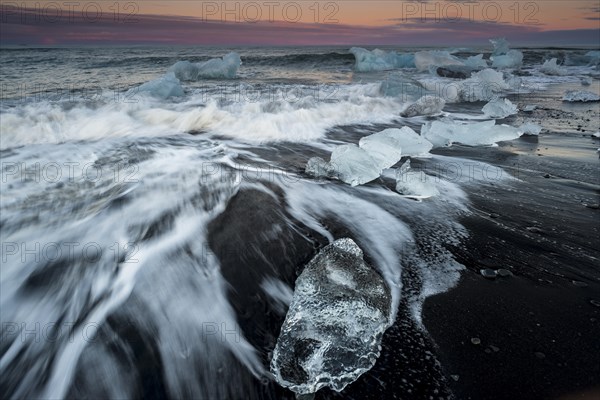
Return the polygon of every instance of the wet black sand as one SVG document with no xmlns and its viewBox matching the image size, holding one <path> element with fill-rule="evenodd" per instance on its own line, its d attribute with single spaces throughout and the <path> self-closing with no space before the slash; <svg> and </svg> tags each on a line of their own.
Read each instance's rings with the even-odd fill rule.
<svg viewBox="0 0 600 400">
<path fill-rule="evenodd" d="M 467 267 L 458 286 L 450 291 L 426 300 L 423 312 L 424 324 L 437 346 L 436 352 L 456 397 L 462 399 L 600 399 L 600 209 L 600 173 L 597 149 L 600 141 L 577 129 L 570 131 L 559 128 L 535 138 L 523 138 L 492 148 L 453 147 L 441 153 L 487 162 L 502 167 L 520 180 L 505 188 L 489 183 L 467 191 L 475 213 L 462 221 L 471 234 L 461 248 L 452 249 L 456 259 Z M 481 268 L 508 269 L 514 276 L 487 280 L 479 272 Z M 598 105 L 593 105 L 592 111 L 578 112 L 570 121 L 586 120 L 588 112 L 597 116 Z M 553 118 L 541 119 L 552 130 Z M 559 124 L 572 125 L 567 121 L 559 119 Z"/>
</svg>

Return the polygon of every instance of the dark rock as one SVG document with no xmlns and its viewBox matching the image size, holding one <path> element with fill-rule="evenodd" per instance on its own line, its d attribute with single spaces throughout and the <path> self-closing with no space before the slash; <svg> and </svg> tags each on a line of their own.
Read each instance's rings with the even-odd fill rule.
<svg viewBox="0 0 600 400">
<path fill-rule="evenodd" d="M 526 227 L 527 231 L 532 232 L 530 233 L 542 234 L 544 233 L 543 230 L 537 227 Z"/>
<path fill-rule="evenodd" d="M 513 276 L 513 273 L 510 271 L 506 269 L 499 269 L 496 271 L 498 276 L 503 277 L 509 277 Z"/>
<path fill-rule="evenodd" d="M 437 68 L 436 72 L 438 76 L 456 79 L 466 79 L 471 77 L 472 72 L 477 70 L 470 67 L 462 66 L 447 66 L 445 67 L 441 67 Z"/>
<path fill-rule="evenodd" d="M 546 357 L 544 353 L 540 352 L 534 352 L 535 356 L 539 359 L 544 359 Z"/>
<path fill-rule="evenodd" d="M 487 279 L 494 279 L 497 277 L 497 273 L 495 270 L 491 269 L 484 269 L 480 270 L 480 272 L 483 277 Z"/>
</svg>

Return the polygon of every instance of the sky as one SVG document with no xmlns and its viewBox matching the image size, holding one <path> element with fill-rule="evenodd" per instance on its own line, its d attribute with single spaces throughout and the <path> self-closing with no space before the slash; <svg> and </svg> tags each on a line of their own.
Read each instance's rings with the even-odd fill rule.
<svg viewBox="0 0 600 400">
<path fill-rule="evenodd" d="M 60 1 L 28 0 L 8 1 L 0 0 L 0 45 L 194 45 L 224 46 L 247 45 L 398 45 L 412 46 L 485 45 L 490 37 L 506 37 L 513 45 L 536 46 L 586 45 L 600 47 L 600 0 L 544 0 L 532 1 L 500 0 L 496 1 L 444 0 L 435 1 L 371 0 L 318 1 L 312 0 L 278 1 L 269 0 L 245 1 L 150 0 L 132 1 L 100 0 L 94 1 L 70 0 Z"/>
</svg>

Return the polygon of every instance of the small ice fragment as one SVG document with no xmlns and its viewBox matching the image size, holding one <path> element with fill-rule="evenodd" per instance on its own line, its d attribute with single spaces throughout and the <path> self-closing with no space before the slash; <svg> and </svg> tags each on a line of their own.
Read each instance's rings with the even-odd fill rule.
<svg viewBox="0 0 600 400">
<path fill-rule="evenodd" d="M 563 101 L 570 102 L 595 102 L 600 101 L 600 96 L 592 92 L 588 91 L 567 91 L 563 97 Z"/>
<path fill-rule="evenodd" d="M 376 179 L 380 176 L 381 170 L 378 164 L 369 153 L 353 144 L 349 144 L 336 147 L 332 153 L 330 163 L 335 170 L 338 178 L 344 182 L 354 186 L 364 184 Z"/>
<path fill-rule="evenodd" d="M 523 53 L 517 50 L 509 50 L 506 54 L 502 55 L 494 56 L 492 58 L 492 67 L 500 69 L 509 69 L 518 68 L 522 65 L 523 59 Z"/>
<path fill-rule="evenodd" d="M 600 131 L 597 132 L 592 135 L 592 136 L 598 138 L 600 138 Z"/>
<path fill-rule="evenodd" d="M 154 80 L 145 83 L 141 85 L 136 89 L 131 89 L 135 92 L 142 93 L 146 93 L 154 97 L 165 99 L 174 96 L 183 96 L 184 94 L 183 89 L 180 83 L 179 79 L 177 79 L 173 73 L 168 73 Z"/>
<path fill-rule="evenodd" d="M 592 78 L 588 77 L 581 77 L 581 84 L 584 86 L 591 86 L 593 82 Z"/>
<path fill-rule="evenodd" d="M 505 118 L 509 116 L 517 114 L 518 112 L 516 105 L 515 105 L 507 99 L 496 99 L 492 100 L 483 107 L 482 110 L 488 117 L 495 118 Z"/>
<path fill-rule="evenodd" d="M 528 105 L 524 107 L 523 111 L 526 112 L 532 112 L 536 110 L 537 109 L 537 105 Z"/>
<path fill-rule="evenodd" d="M 323 249 L 311 260 L 297 279 L 292 301 L 273 352 L 270 369 L 278 383 L 298 394 L 314 393 L 325 386 L 339 392 L 374 365 L 380 352 L 381 338 L 390 322 L 391 302 L 390 291 L 382 277 L 363 260 L 363 252 L 353 240 L 345 238 L 334 241 Z"/>
<path fill-rule="evenodd" d="M 490 69 L 486 69 L 472 74 L 471 78 L 461 82 L 460 89 L 460 96 L 463 100 L 472 102 L 477 101 L 489 101 L 497 98 L 498 94 L 511 88 L 508 82 L 504 80 L 503 73 Z"/>
<path fill-rule="evenodd" d="M 436 187 L 431 178 L 422 171 L 415 171 L 410 168 L 410 162 L 408 159 L 398 171 L 396 178 L 396 191 L 401 194 L 408 197 L 420 198 L 420 199 L 433 197 L 439 194 L 439 192 Z"/>
<path fill-rule="evenodd" d="M 319 157 L 313 157 L 308 160 L 305 170 L 306 173 L 312 176 L 317 177 L 325 177 L 332 178 L 336 176 L 336 172 L 332 165 Z"/>
<path fill-rule="evenodd" d="M 542 129 L 543 128 L 539 125 L 531 123 L 523 123 L 519 128 L 519 130 L 523 132 L 524 135 L 537 136 L 539 135 Z"/>
<path fill-rule="evenodd" d="M 401 114 L 402 117 L 412 117 L 420 115 L 432 115 L 439 114 L 443 109 L 446 103 L 445 100 L 437 96 L 428 95 L 422 97 L 414 103 L 407 107 Z"/>
</svg>

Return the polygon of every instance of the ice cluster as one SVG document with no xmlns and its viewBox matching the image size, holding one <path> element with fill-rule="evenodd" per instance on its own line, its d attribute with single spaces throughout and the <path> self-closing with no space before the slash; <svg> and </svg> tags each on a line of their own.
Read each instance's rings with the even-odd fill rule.
<svg viewBox="0 0 600 400">
<path fill-rule="evenodd" d="M 421 134 L 436 147 L 450 146 L 454 143 L 459 143 L 472 146 L 483 145 L 492 145 L 500 141 L 512 140 L 519 137 L 523 134 L 519 129 L 506 125 L 497 125 L 495 120 L 474 123 L 458 123 L 454 121 L 435 121 L 426 123 L 421 130 Z"/>
<path fill-rule="evenodd" d="M 509 116 L 517 114 L 518 112 L 517 106 L 513 104 L 510 100 L 506 99 L 494 99 L 487 103 L 482 109 L 486 116 L 493 118 L 505 118 Z"/>
<path fill-rule="evenodd" d="M 426 71 L 433 67 L 441 67 L 455 65 L 463 66 L 466 64 L 458 58 L 452 55 L 446 51 L 442 51 L 437 50 L 433 51 L 422 51 L 415 53 L 414 60 L 416 68 L 421 71 Z"/>
<path fill-rule="evenodd" d="M 563 101 L 570 102 L 595 102 L 600 101 L 600 96 L 595 93 L 588 91 L 567 91 L 563 97 Z"/>
<path fill-rule="evenodd" d="M 378 178 L 384 170 L 393 166 L 400 161 L 402 156 L 422 156 L 427 155 L 434 145 L 407 126 L 400 129 L 392 128 L 361 138 L 358 146 L 351 144 L 338 146 L 332 151 L 330 163 L 318 157 L 314 157 L 308 160 L 305 171 L 309 175 L 317 177 L 335 178 L 354 186 L 365 184 Z"/>
<path fill-rule="evenodd" d="M 511 85 L 504 79 L 503 73 L 492 69 L 486 69 L 472 74 L 471 78 L 461 82 L 460 89 L 460 98 L 465 101 L 475 102 L 478 101 L 489 101 L 498 97 L 498 95 L 504 91 L 511 89 Z"/>
<path fill-rule="evenodd" d="M 221 58 L 211 59 L 207 61 L 199 63 L 192 63 L 188 61 L 179 61 L 169 68 L 168 72 L 173 72 L 177 78 L 183 81 L 195 81 L 208 78 L 217 79 L 217 78 L 228 79 L 235 78 L 238 69 L 242 63 L 239 53 L 232 52 Z"/>
<path fill-rule="evenodd" d="M 361 72 L 382 71 L 403 68 L 415 68 L 414 55 L 410 54 L 399 54 L 393 51 L 388 52 L 378 49 L 371 51 L 363 48 L 353 47 L 349 50 L 355 57 L 355 70 Z"/>
<path fill-rule="evenodd" d="M 321 250 L 307 265 L 296 281 L 294 295 L 274 349 L 270 369 L 279 384 L 300 395 L 313 393 L 326 386 L 339 392 L 374 365 L 381 349 L 381 339 L 390 322 L 392 296 L 383 278 L 363 260 L 363 252 L 352 239 L 344 238 L 335 241 Z"/>
</svg>

